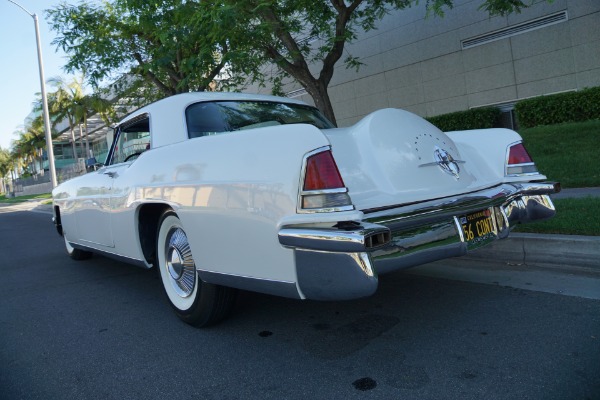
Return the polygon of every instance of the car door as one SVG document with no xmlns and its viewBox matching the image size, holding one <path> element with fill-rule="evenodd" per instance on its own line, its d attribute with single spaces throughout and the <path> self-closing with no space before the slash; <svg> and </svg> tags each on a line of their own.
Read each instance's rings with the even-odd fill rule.
<svg viewBox="0 0 600 400">
<path fill-rule="evenodd" d="M 84 183 L 78 187 L 77 224 L 81 240 L 95 247 L 99 246 L 113 248 L 115 247 L 114 234 L 115 229 L 119 229 L 118 219 L 124 204 L 123 199 L 125 195 L 121 184 L 124 171 L 133 163 L 138 156 L 150 147 L 149 118 L 146 114 L 127 122 L 115 129 L 115 136 L 105 166 L 87 175 Z"/>
<path fill-rule="evenodd" d="M 98 247 L 98 245 L 105 247 L 114 247 L 114 242 L 112 236 L 111 219 L 110 214 L 110 199 L 113 182 L 112 175 L 115 171 L 109 167 L 103 167 L 96 171 L 87 174 L 83 183 L 80 183 L 77 188 L 76 222 L 80 239 L 83 243 L 92 247 Z"/>
</svg>

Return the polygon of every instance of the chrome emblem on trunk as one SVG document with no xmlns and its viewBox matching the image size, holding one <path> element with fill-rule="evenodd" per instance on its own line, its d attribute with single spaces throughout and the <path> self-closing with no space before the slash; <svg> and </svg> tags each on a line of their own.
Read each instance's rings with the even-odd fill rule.
<svg viewBox="0 0 600 400">
<path fill-rule="evenodd" d="M 438 166 L 445 172 L 453 176 L 458 179 L 459 177 L 460 169 L 458 165 L 459 161 L 455 160 L 447 151 L 436 146 L 434 153 L 434 159 Z"/>
</svg>

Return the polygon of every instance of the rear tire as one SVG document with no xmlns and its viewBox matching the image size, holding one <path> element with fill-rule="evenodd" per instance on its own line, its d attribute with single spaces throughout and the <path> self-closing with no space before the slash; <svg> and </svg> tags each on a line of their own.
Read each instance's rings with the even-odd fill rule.
<svg viewBox="0 0 600 400">
<path fill-rule="evenodd" d="M 195 263 L 188 240 L 180 220 L 174 212 L 170 210 L 162 215 L 159 223 L 157 243 L 157 265 L 166 295 L 177 316 L 186 323 L 198 327 L 203 327 L 215 324 L 229 315 L 236 300 L 237 290 L 204 282 L 198 276 Z"/>
<path fill-rule="evenodd" d="M 65 247 L 68 254 L 71 259 L 79 261 L 82 260 L 89 259 L 92 255 L 93 253 L 75 248 L 73 247 L 67 239 L 65 235 L 63 233 L 63 235 L 65 242 Z"/>
</svg>

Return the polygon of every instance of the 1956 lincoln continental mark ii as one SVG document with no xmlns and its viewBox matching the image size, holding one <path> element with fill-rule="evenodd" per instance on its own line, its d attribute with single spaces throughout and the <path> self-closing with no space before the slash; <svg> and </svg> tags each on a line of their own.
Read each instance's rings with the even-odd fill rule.
<svg viewBox="0 0 600 400">
<path fill-rule="evenodd" d="M 317 109 L 297 100 L 269 96 L 227 93 L 186 93 L 167 98 L 133 112 L 115 128 L 113 141 L 105 163 L 97 170 L 61 184 L 53 192 L 54 221 L 71 258 L 81 260 L 97 253 L 159 271 L 168 300 L 182 321 L 203 327 L 225 318 L 233 306 L 237 288 L 299 299 L 338 300 L 369 296 L 377 290 L 379 275 L 441 259 L 458 256 L 497 239 L 505 238 L 514 224 L 549 218 L 556 212 L 548 195 L 561 189 L 540 174 L 516 132 L 504 129 L 476 130 L 444 133 L 415 114 L 396 109 L 376 110 L 349 128 L 335 128 Z"/>
</svg>

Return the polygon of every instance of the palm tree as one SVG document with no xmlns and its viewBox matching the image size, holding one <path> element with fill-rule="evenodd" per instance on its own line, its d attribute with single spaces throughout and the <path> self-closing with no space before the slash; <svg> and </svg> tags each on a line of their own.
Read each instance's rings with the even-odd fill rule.
<svg viewBox="0 0 600 400">
<path fill-rule="evenodd" d="M 28 132 L 21 132 L 19 139 L 13 142 L 12 146 L 13 150 L 13 157 L 17 158 L 21 162 L 17 163 L 21 166 L 31 174 L 36 174 L 35 162 L 35 158 L 37 155 L 37 150 L 34 145 L 35 140 L 33 135 Z M 31 163 L 32 165 L 32 171 L 28 168 Z"/>
<path fill-rule="evenodd" d="M 64 120 L 68 121 L 72 142 L 73 156 L 76 160 L 79 156 L 77 152 L 75 134 L 75 128 L 78 118 L 77 112 L 78 104 L 84 96 L 82 83 L 75 78 L 71 83 L 67 83 L 62 77 L 53 77 L 48 82 L 57 89 L 48 94 L 49 111 L 52 115 L 53 124 L 55 124 Z"/>
<path fill-rule="evenodd" d="M 115 118 L 115 112 L 111 102 L 103 98 L 96 94 L 91 95 L 87 95 L 80 99 L 76 105 L 75 111 L 78 122 L 83 124 L 83 129 L 87 133 L 88 127 L 88 116 L 97 113 L 107 125 Z M 85 140 L 86 158 L 90 156 L 88 137 L 86 133 Z M 80 126 L 80 136 L 81 134 L 81 124 Z"/>
<path fill-rule="evenodd" d="M 79 155 L 76 149 L 75 126 L 80 125 L 80 141 L 82 150 L 84 145 L 83 140 L 83 134 L 81 124 L 83 124 L 83 128 L 87 133 L 87 126 L 88 116 L 97 112 L 107 124 L 109 119 L 113 119 L 115 113 L 113 108 L 111 102 L 102 98 L 98 94 L 86 95 L 84 92 L 83 85 L 84 77 L 79 79 L 75 78 L 68 84 L 62 77 L 56 77 L 49 80 L 49 83 L 57 89 L 49 95 L 49 107 L 53 118 L 54 124 L 66 119 L 68 121 L 71 135 L 74 157 L 78 159 Z M 86 156 L 89 155 L 89 143 L 86 136 L 85 146 L 86 150 Z"/>
</svg>

